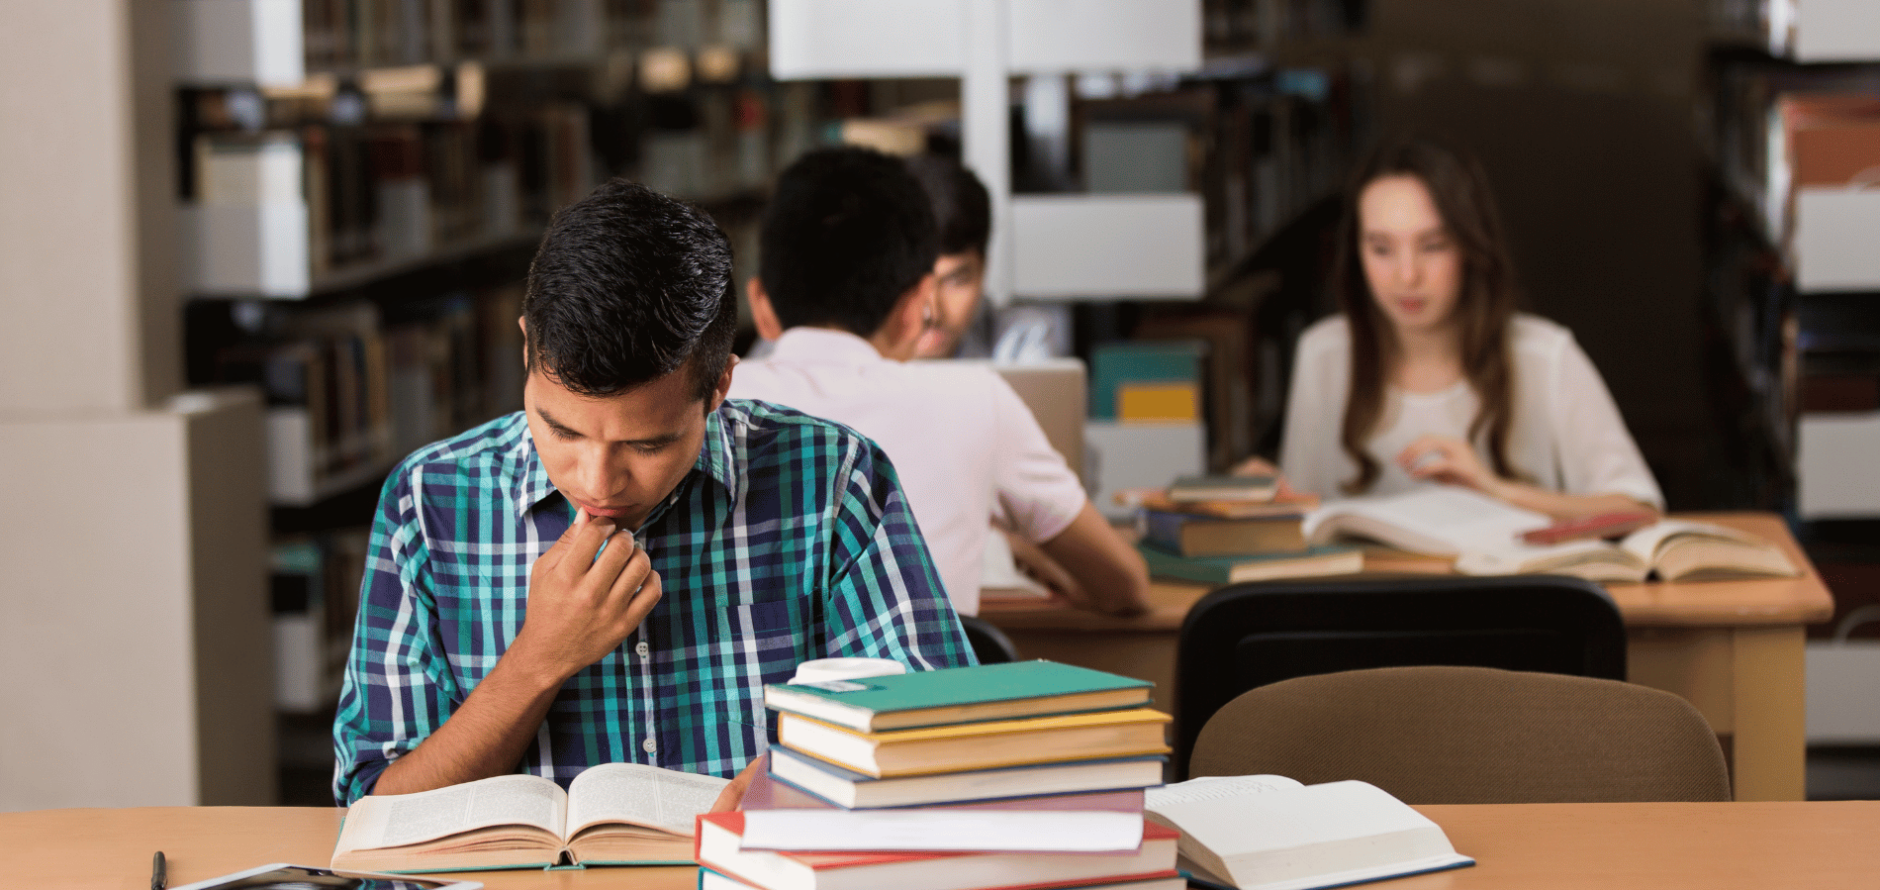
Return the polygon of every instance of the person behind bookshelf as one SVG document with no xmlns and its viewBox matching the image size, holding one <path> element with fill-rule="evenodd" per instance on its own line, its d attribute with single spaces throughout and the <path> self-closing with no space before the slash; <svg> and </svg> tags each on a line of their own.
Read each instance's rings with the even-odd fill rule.
<svg viewBox="0 0 1880 890">
<path fill-rule="evenodd" d="M 1051 446 L 1033 415 L 1003 378 L 982 365 L 941 362 L 909 363 L 932 318 L 938 248 L 935 219 L 920 185 L 901 161 L 866 148 L 821 149 L 799 159 L 781 174 L 762 223 L 759 273 L 746 288 L 758 333 L 777 342 L 769 357 L 742 362 L 731 384 L 732 395 L 783 404 L 846 424 L 876 441 L 892 457 L 956 610 L 976 613 L 984 549 L 994 520 L 1036 545 L 1069 576 L 1056 587 L 1074 606 L 1121 615 L 1143 610 L 1147 587 L 1146 565 L 1091 506 L 1080 481 Z"/>
<path fill-rule="evenodd" d="M 872 442 L 843 427 L 774 405 L 730 399 L 736 307 L 728 240 L 704 212 L 621 180 L 556 214 L 532 263 L 523 300 L 525 409 L 419 450 L 396 467 L 382 490 L 335 727 L 335 797 L 345 805 L 365 795 L 421 791 L 521 770 L 567 784 L 590 764 L 632 762 L 709 775 L 740 775 L 718 800 L 719 809 L 735 806 L 767 743 L 763 685 L 786 682 L 803 660 L 847 656 L 887 657 L 917 670 L 972 664 L 972 654 L 888 457 Z"/>
<path fill-rule="evenodd" d="M 1347 194 L 1330 283 L 1341 312 L 1306 329 L 1297 345 L 1279 463 L 1290 486 L 1328 496 L 1399 493 L 1428 482 L 1464 486 L 1559 519 L 1663 507 L 1663 497 L 1597 370 L 1564 326 L 1516 311 L 1517 287 L 1497 210 L 1480 163 L 1460 150 L 1421 135 L 1407 134 L 1380 143 L 1360 165 Z M 1271 472 L 1272 466 L 1256 458 L 1239 466 L 1241 472 Z"/>
</svg>

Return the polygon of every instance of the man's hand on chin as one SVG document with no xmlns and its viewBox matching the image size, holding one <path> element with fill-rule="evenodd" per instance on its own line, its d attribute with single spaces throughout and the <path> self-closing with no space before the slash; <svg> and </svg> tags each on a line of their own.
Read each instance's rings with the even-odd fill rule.
<svg viewBox="0 0 1880 890">
<path fill-rule="evenodd" d="M 724 812 L 739 809 L 745 793 L 758 771 L 762 769 L 766 759 L 762 754 L 755 758 L 724 788 L 711 808 L 711 812 Z"/>
</svg>

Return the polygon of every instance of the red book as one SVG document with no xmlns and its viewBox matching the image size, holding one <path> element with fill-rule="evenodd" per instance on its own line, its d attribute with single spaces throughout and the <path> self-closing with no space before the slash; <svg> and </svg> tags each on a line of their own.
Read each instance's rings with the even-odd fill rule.
<svg viewBox="0 0 1880 890">
<path fill-rule="evenodd" d="M 1178 832 L 1152 822 L 1145 822 L 1143 846 L 1135 853 L 869 853 L 747 851 L 740 849 L 744 824 L 743 812 L 725 812 L 699 816 L 695 853 L 699 864 L 766 890 L 967 890 L 1035 890 L 1164 877 L 1175 865 Z"/>
</svg>

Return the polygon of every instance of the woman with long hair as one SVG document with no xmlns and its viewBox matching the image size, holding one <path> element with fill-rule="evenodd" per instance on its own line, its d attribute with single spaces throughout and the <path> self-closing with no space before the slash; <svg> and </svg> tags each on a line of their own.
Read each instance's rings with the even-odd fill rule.
<svg viewBox="0 0 1880 890">
<path fill-rule="evenodd" d="M 1388 141 L 1370 154 L 1351 182 L 1331 282 L 1341 312 L 1308 328 L 1297 347 L 1280 462 L 1291 486 L 1330 497 L 1396 493 L 1427 482 L 1466 486 L 1507 502 L 1564 519 L 1663 506 L 1662 496 L 1596 369 L 1565 327 L 1516 311 L 1517 291 L 1499 217 L 1479 163 L 1426 137 L 1408 136 Z"/>
</svg>

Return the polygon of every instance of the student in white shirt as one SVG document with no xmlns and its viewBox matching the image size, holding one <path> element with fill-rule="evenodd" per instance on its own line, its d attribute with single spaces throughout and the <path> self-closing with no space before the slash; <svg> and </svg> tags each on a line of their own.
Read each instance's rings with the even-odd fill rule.
<svg viewBox="0 0 1880 890">
<path fill-rule="evenodd" d="M 767 357 L 738 364 L 729 395 L 773 402 L 842 423 L 875 440 L 890 457 L 956 610 L 975 615 L 985 542 L 994 519 L 1040 547 L 1072 576 L 1061 592 L 1079 607 L 1122 615 L 1143 610 L 1148 578 L 1142 558 L 1113 533 L 1018 396 L 997 374 L 982 366 L 935 362 L 907 363 L 932 320 L 938 238 L 928 199 L 902 162 L 868 149 L 840 148 L 807 153 L 781 175 L 762 223 L 759 275 L 747 289 L 758 334 L 777 342 Z"/>
<path fill-rule="evenodd" d="M 1307 329 L 1296 350 L 1280 463 L 1291 486 L 1328 497 L 1397 493 L 1427 481 L 1467 486 L 1513 504 L 1564 519 L 1637 509 L 1662 510 L 1663 498 L 1598 373 L 1567 328 L 1515 311 L 1516 287 L 1499 220 L 1482 168 L 1471 157 L 1425 138 L 1405 137 L 1381 145 L 1361 167 L 1349 194 L 1331 285 L 1342 312 Z"/>
</svg>

